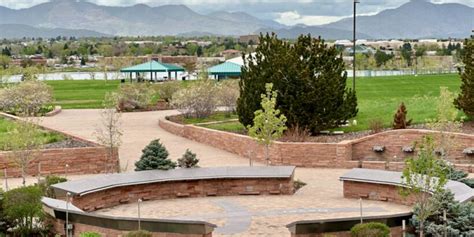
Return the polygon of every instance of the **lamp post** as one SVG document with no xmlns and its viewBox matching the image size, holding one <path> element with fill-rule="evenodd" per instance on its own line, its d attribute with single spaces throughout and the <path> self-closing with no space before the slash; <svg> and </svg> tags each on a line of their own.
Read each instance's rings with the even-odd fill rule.
<svg viewBox="0 0 474 237">
<path fill-rule="evenodd" d="M 352 88 L 354 93 L 355 92 L 355 88 L 356 82 L 355 84 L 356 76 L 356 36 L 356 16 L 357 4 L 360 3 L 359 0 L 354 0 L 353 3 L 353 83 Z"/>
<path fill-rule="evenodd" d="M 69 219 L 68 214 L 69 216 L 69 199 L 71 194 L 72 193 L 68 192 L 66 194 L 66 229 L 65 227 L 66 231 L 66 237 L 69 237 Z"/>
<path fill-rule="evenodd" d="M 141 216 L 140 209 L 140 205 L 142 201 L 142 199 L 138 199 L 137 206 L 138 204 L 138 229 L 140 232 L 141 228 Z"/>
</svg>

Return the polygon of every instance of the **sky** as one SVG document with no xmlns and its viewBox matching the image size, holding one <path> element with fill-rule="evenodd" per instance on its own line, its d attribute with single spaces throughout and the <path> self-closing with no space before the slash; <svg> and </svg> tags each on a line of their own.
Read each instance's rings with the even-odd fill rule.
<svg viewBox="0 0 474 237">
<path fill-rule="evenodd" d="M 128 6 L 140 3 L 146 4 L 152 6 L 157 6 L 169 4 L 184 4 L 196 11 L 202 13 L 209 13 L 213 11 L 243 11 L 263 19 L 270 19 L 286 25 L 295 25 L 299 24 L 314 25 L 319 25 L 336 21 L 352 14 L 352 0 L 248 0 L 86 0 L 100 5 L 123 6 Z M 358 7 L 358 13 L 361 15 L 368 15 L 375 14 L 385 9 L 395 8 L 409 1 L 410 0 L 360 0 Z M 0 6 L 3 6 L 16 9 L 30 7 L 34 5 L 49 1 L 50 0 L 0 0 Z M 423 0 L 438 3 L 459 3 L 474 7 L 474 0 Z"/>
</svg>

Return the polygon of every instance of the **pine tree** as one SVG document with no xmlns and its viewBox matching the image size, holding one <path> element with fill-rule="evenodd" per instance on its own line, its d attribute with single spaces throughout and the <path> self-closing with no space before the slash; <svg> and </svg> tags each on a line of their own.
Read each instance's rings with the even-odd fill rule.
<svg viewBox="0 0 474 237">
<path fill-rule="evenodd" d="M 412 121 L 411 119 L 407 121 L 407 115 L 408 111 L 407 111 L 406 107 L 402 101 L 395 115 L 394 116 L 393 129 L 405 129 L 409 126 L 410 126 Z"/>
<path fill-rule="evenodd" d="M 136 168 L 135 171 L 154 170 L 167 170 L 176 168 L 176 163 L 167 158 L 169 154 L 165 147 L 161 144 L 159 139 L 154 140 L 142 150 L 142 155 L 140 158 L 140 160 L 135 163 Z"/>
<path fill-rule="evenodd" d="M 178 159 L 178 166 L 181 168 L 196 168 L 198 167 L 199 159 L 196 158 L 196 154 L 187 149 L 185 153 L 182 157 L 183 158 Z"/>
<path fill-rule="evenodd" d="M 292 43 L 281 40 L 275 35 L 260 36 L 260 43 L 255 52 L 251 57 L 244 58 L 245 62 L 242 71 L 240 86 L 240 97 L 237 103 L 237 110 L 240 122 L 246 127 L 253 125 L 254 112 L 262 108 L 260 102 L 256 98 L 260 95 L 265 93 L 265 84 L 272 83 L 278 92 L 278 98 L 276 106 L 288 119 L 287 124 L 290 128 L 297 126 L 302 129 L 315 133 L 326 129 L 338 127 L 357 114 L 357 100 L 355 92 L 347 88 L 345 66 L 341 56 L 335 47 L 329 47 L 321 38 L 313 38 L 309 35 L 299 37 L 296 42 Z"/>
<path fill-rule="evenodd" d="M 463 56 L 463 62 L 465 66 L 463 71 L 460 70 L 461 78 L 462 82 L 461 89 L 461 93 L 454 103 L 458 109 L 463 110 L 465 114 L 469 116 L 474 118 L 474 39 L 470 40 L 466 40 Z"/>
</svg>

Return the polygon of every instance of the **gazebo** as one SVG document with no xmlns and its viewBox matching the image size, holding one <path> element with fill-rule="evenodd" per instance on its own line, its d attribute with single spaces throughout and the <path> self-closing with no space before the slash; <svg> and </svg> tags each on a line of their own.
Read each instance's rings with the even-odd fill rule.
<svg viewBox="0 0 474 237">
<path fill-rule="evenodd" d="M 169 64 L 158 62 L 153 60 L 151 61 L 137 65 L 121 69 L 120 72 L 125 73 L 129 73 L 130 75 L 130 79 L 132 82 L 133 78 L 133 74 L 134 72 L 137 79 L 137 81 L 140 77 L 140 73 L 150 73 L 150 78 L 152 82 L 156 78 L 158 78 L 157 72 L 163 73 L 164 72 L 168 74 L 168 79 L 171 79 L 171 73 L 174 72 L 175 74 L 175 79 L 177 79 L 177 72 L 184 72 L 185 70 L 184 68 L 173 64 Z"/>
<path fill-rule="evenodd" d="M 208 74 L 213 75 L 215 79 L 226 79 L 230 77 L 240 77 L 241 75 L 241 65 L 231 62 L 224 62 L 224 63 L 214 66 L 208 69 Z"/>
</svg>

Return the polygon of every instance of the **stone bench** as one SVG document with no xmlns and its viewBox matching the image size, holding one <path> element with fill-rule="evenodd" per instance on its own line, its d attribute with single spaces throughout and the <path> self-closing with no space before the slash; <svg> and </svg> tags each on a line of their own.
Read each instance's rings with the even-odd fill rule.
<svg viewBox="0 0 474 237">
<path fill-rule="evenodd" d="M 413 197 L 402 197 L 399 193 L 400 187 L 403 187 L 402 180 L 402 173 L 392 171 L 365 169 L 353 169 L 339 178 L 343 183 L 344 198 L 361 198 L 373 200 L 386 201 L 402 204 L 409 205 L 413 204 L 414 200 Z M 456 201 L 463 202 L 468 202 L 474 199 L 474 189 L 460 182 L 449 180 L 445 186 L 445 188 L 453 193 Z"/>
<path fill-rule="evenodd" d="M 293 180 L 295 166 L 276 166 L 274 167 L 228 167 L 212 168 L 178 169 L 166 171 L 146 171 L 105 175 L 101 175 L 90 178 L 57 184 L 52 186 L 57 197 L 65 201 L 66 193 L 70 194 L 72 204 L 87 212 L 108 208 L 127 203 L 133 203 L 140 199 L 145 201 L 195 197 L 218 196 L 257 195 L 290 195 L 294 193 Z"/>
<path fill-rule="evenodd" d="M 128 232 L 138 230 L 138 218 L 128 218 L 99 215 L 92 213 L 87 213 L 81 210 L 77 207 L 69 203 L 67 208 L 66 201 L 48 198 L 42 198 L 43 210 L 48 214 L 48 221 L 52 228 L 55 234 L 65 236 L 65 230 L 66 212 L 68 216 L 68 223 L 71 227 L 72 236 L 78 236 L 82 233 L 91 231 L 99 233 L 103 236 L 123 236 Z M 157 237 L 211 237 L 212 233 L 216 226 L 210 223 L 202 221 L 169 220 L 161 219 L 156 219 L 140 218 L 140 224 L 141 228 L 150 232 Z"/>
</svg>

